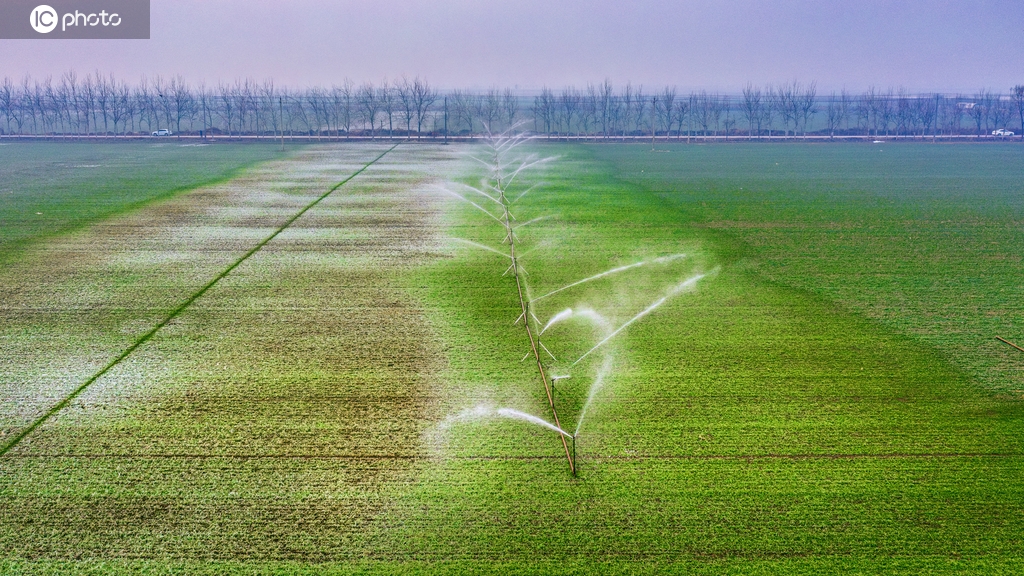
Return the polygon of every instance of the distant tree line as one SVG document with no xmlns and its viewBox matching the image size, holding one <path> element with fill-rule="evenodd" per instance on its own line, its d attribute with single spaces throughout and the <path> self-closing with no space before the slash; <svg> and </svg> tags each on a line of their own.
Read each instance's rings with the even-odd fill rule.
<svg viewBox="0 0 1024 576">
<path fill-rule="evenodd" d="M 182 135 L 269 137 L 284 135 L 323 139 L 362 137 L 376 138 L 471 137 L 516 126 L 553 138 L 605 139 L 659 136 L 682 139 L 717 137 L 771 138 L 856 136 L 875 137 L 936 137 L 990 134 L 994 129 L 1012 127 L 1024 135 L 1024 85 L 1014 86 L 1007 95 L 983 89 L 973 94 L 911 94 L 904 89 L 871 89 L 859 94 L 844 91 L 819 94 L 815 84 L 788 83 L 763 86 L 748 85 L 738 96 L 701 91 L 682 93 L 671 87 L 649 92 L 631 83 L 617 89 L 609 82 L 554 90 L 546 88 L 529 98 L 508 88 L 475 92 L 459 89 L 443 92 L 419 78 L 357 85 L 347 80 L 337 85 L 296 90 L 278 86 L 272 81 L 237 80 L 231 83 L 189 85 L 181 77 L 144 79 L 134 84 L 98 73 L 81 76 L 72 71 L 57 78 L 13 80 L 6 76 L 0 83 L 0 135 L 131 136 L 166 129 Z"/>
</svg>

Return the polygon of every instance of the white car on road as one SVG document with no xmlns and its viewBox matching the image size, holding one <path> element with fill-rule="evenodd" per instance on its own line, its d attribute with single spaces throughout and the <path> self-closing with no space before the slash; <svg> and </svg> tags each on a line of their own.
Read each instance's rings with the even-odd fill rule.
<svg viewBox="0 0 1024 576">
<path fill-rule="evenodd" d="M 167 129 L 160 129 L 152 132 L 152 136 L 168 136 L 173 135 L 171 131 Z"/>
<path fill-rule="evenodd" d="M 990 133 L 994 136 L 999 136 L 1006 137 L 1013 136 L 1014 132 L 1004 129 L 997 129 Z"/>
</svg>

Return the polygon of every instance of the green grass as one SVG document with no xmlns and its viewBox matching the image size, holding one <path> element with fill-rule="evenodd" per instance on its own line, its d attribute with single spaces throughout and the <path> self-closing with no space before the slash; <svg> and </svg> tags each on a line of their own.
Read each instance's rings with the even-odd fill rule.
<svg viewBox="0 0 1024 576">
<path fill-rule="evenodd" d="M 61 234 L 205 184 L 230 178 L 243 168 L 282 155 L 274 145 L 235 146 L 231 145 L 185 146 L 170 143 L 158 144 L 121 143 L 50 143 L 32 142 L 0 145 L 0 251 L 1 263 L 28 243 Z"/>
<path fill-rule="evenodd" d="M 616 266 L 684 252 L 688 258 L 635 269 L 559 293 L 534 305 L 542 321 L 566 307 L 595 309 L 617 327 L 697 271 L 718 270 L 690 292 L 677 295 L 609 343 L 614 369 L 579 433 L 580 477 L 573 480 L 554 434 L 510 420 L 463 421 L 439 428 L 445 417 L 482 403 L 550 416 L 536 369 L 520 358 L 528 350 L 505 257 L 459 244 L 435 245 L 445 235 L 502 248 L 500 227 L 465 203 L 441 206 L 429 193 L 410 193 L 427 169 L 475 183 L 478 171 L 457 172 L 440 148 L 402 147 L 313 210 L 225 279 L 82 398 L 0 461 L 0 571 L 13 573 L 294 574 L 554 573 L 619 574 L 1019 573 L 1024 562 L 1024 460 L 1020 447 L 1023 403 L 929 334 L 925 304 L 894 300 L 893 283 L 915 287 L 912 273 L 862 281 L 859 271 L 886 262 L 940 276 L 978 260 L 988 230 L 1012 221 L 1017 199 L 999 187 L 1012 181 L 1014 147 L 878 147 L 785 145 L 681 147 L 654 155 L 639 146 L 543 146 L 535 151 L 562 157 L 532 179 L 549 182 L 516 204 L 519 221 L 553 215 L 519 231 L 527 282 L 534 296 Z M 178 225 L 190 242 L 213 223 L 226 258 L 244 248 L 247 228 L 281 221 L 313 188 L 288 203 L 266 191 L 195 208 L 223 222 L 184 217 Z M 972 204 L 978 226 L 961 226 L 965 258 L 936 258 L 929 267 L 903 255 L 896 240 L 909 213 L 955 217 Z M 544 335 L 557 374 L 589 348 L 596 336 L 585 323 L 568 322 Z M 573 428 L 602 353 L 582 361 L 556 389 L 562 423 Z M 986 187 L 967 195 L 951 161 L 958 153 Z M 72 292 L 84 276 L 67 273 L 38 298 Z M 972 287 L 976 299 L 993 302 L 992 265 Z M 926 246 L 940 254 L 956 254 L 937 227 Z M 860 231 L 851 247 L 828 231 L 853 224 Z M 154 253 L 135 273 L 169 274 Z M 237 209 L 240 198 L 267 215 L 259 225 Z M 774 154 L 800 165 L 773 177 Z M 891 317 L 872 314 L 867 300 L 892 306 Z M 875 161 L 898 148 L 917 160 Z M 940 197 L 916 181 L 931 172 Z M 197 263 L 205 259 L 203 244 L 188 244 Z M 33 332 L 10 333 L 10 342 L 29 342 Z M 102 335 L 124 329 L 117 324 L 92 328 Z M 109 255 L 86 269 L 110 270 Z M 999 304 L 1014 315 L 1020 310 L 1009 297 Z M 30 354 L 9 361 L 16 369 Z"/>
<path fill-rule="evenodd" d="M 636 562 L 682 570 L 697 560 L 715 561 L 718 570 L 812 571 L 824 565 L 887 572 L 908 558 L 906 570 L 955 571 L 958 558 L 1006 567 L 1020 562 L 1024 495 L 1013 479 L 1021 474 L 1021 402 L 993 396 L 939 352 L 914 338 L 856 314 L 813 291 L 788 286 L 765 273 L 757 253 L 733 237 L 706 228 L 679 197 L 666 193 L 673 185 L 688 191 L 699 187 L 683 169 L 657 181 L 653 192 L 618 177 L 630 167 L 648 166 L 642 147 L 558 148 L 562 158 L 543 178 L 552 185 L 523 204 L 520 220 L 560 212 L 561 219 L 537 224 L 522 244 L 544 243 L 524 261 L 535 294 L 579 278 L 645 257 L 686 251 L 696 257 L 670 273 L 613 277 L 539 306 L 542 321 L 564 306 L 591 306 L 621 323 L 693 270 L 723 267 L 694 293 L 679 295 L 623 334 L 616 353 L 616 370 L 580 435 L 582 480 L 572 481 L 554 435 L 509 421 L 458 424 L 447 436 L 452 457 L 429 472 L 394 523 L 404 528 L 389 546 L 432 558 L 486 558 L 501 562 Z M 447 341 L 455 392 L 450 411 L 482 400 L 547 415 L 546 400 L 535 373 L 518 361 L 526 349 L 523 333 L 509 326 L 518 313 L 501 257 L 474 252 L 435 267 L 429 301 L 439 303 L 435 321 Z M 467 209 L 454 235 L 494 245 L 500 234 L 487 219 Z M 585 393 L 587 370 L 576 370 L 560 404 L 563 422 L 572 422 Z M 551 347 L 557 356 L 577 357 L 589 336 L 583 330 Z M 798 215 L 808 193 L 798 183 L 789 204 Z M 684 150 L 649 161 L 668 172 Z M 725 172 L 731 148 L 722 148 L 715 172 Z M 715 197 L 698 197 L 712 209 Z M 781 149 L 795 158 L 802 151 Z"/>
<path fill-rule="evenodd" d="M 1017 144 L 975 145 L 865 145 L 794 144 L 782 146 L 744 145 L 676 147 L 652 154 L 642 147 L 593 147 L 595 156 L 613 165 L 617 175 L 667 198 L 686 221 L 716 235 L 721 249 L 750 262 L 765 279 L 813 293 L 928 344 L 984 386 L 1021 398 L 1024 394 L 1021 353 L 995 340 L 995 335 L 1014 341 L 1024 340 L 1024 284 L 1020 273 L 1024 248 L 1024 198 L 1021 175 L 1024 171 L 1024 150 Z"/>
<path fill-rule="evenodd" d="M 408 476 L 413 460 L 375 457 L 398 446 L 415 451 L 420 424 L 431 416 L 429 396 L 421 391 L 437 356 L 393 275 L 409 261 L 389 254 L 413 249 L 421 226 L 391 194 L 400 193 L 422 176 L 401 174 L 401 167 L 420 158 L 401 157 L 389 169 L 373 166 L 313 208 L 210 289 L 160 331 L 0 459 L 0 548 L 7 559 L 27 562 L 31 573 L 45 568 L 40 559 L 151 560 L 158 566 L 180 560 L 317 560 L 352 558 L 364 537 L 360 531 Z M 63 238 L 32 258 L 45 272 L 38 288 L 29 276 L 5 269 L 4 283 L 11 295 L 0 309 L 4 358 L 3 427 L 10 434 L 26 424 L 26 413 L 47 410 L 55 400 L 104 364 L 74 371 L 69 368 L 113 358 L 175 306 L 316 199 L 387 149 L 362 146 L 328 150 L 308 148 L 285 162 L 265 164 L 246 171 L 238 180 L 172 199 Z M 97 336 L 86 347 L 45 348 L 51 339 L 68 333 Z M 115 289 L 126 282 L 146 289 L 132 292 Z"/>
</svg>

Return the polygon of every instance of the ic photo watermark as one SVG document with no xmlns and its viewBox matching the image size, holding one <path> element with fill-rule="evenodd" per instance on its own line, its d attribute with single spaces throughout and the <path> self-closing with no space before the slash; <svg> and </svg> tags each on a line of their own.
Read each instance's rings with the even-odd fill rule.
<svg viewBox="0 0 1024 576">
<path fill-rule="evenodd" d="M 39 0 L 2 0 L 0 4 L 0 39 L 148 39 L 150 35 L 150 0 L 51 0 L 46 4 L 39 4 Z"/>
</svg>

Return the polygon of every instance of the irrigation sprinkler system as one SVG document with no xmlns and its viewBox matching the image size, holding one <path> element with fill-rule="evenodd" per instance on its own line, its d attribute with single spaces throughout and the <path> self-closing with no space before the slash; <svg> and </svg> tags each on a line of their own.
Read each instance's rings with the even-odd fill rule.
<svg viewBox="0 0 1024 576">
<path fill-rule="evenodd" d="M 1021 347 L 1001 337 L 997 336 L 995 338 L 1000 341 L 1022 352 L 1024 352 L 1024 348 Z"/>
<path fill-rule="evenodd" d="M 525 142 L 527 138 L 521 135 L 500 137 L 491 143 L 492 157 L 490 167 L 493 184 L 488 187 L 498 194 L 498 201 L 502 208 L 501 221 L 505 229 L 505 236 L 502 242 L 508 242 L 511 264 L 506 273 L 511 272 L 516 284 L 517 293 L 522 313 L 515 323 L 522 319 L 539 375 L 546 392 L 556 429 L 562 429 L 554 399 L 553 388 L 553 381 L 549 381 L 539 349 L 543 348 L 553 359 L 555 357 L 535 337 L 531 326 L 529 305 L 524 295 L 521 277 L 521 269 L 516 254 L 516 235 L 511 222 L 515 219 L 511 212 L 511 204 L 506 195 L 506 191 L 520 173 L 526 168 L 542 162 L 531 159 L 522 161 L 511 173 L 506 172 L 508 167 L 502 163 L 504 154 Z M 566 434 L 559 435 L 572 474 L 576 476 L 576 464 L 574 455 L 566 440 Z"/>
<path fill-rule="evenodd" d="M 504 232 L 502 243 L 508 245 L 507 252 L 465 239 L 455 239 L 462 244 L 498 254 L 509 260 L 509 264 L 502 276 L 510 276 L 514 280 L 519 303 L 519 314 L 512 325 L 522 322 L 530 348 L 520 361 L 532 357 L 546 394 L 553 423 L 517 410 L 481 406 L 464 411 L 448 420 L 458 420 L 491 417 L 511 418 L 544 427 L 558 433 L 572 476 L 578 476 L 577 441 L 584 417 L 612 369 L 612 356 L 605 345 L 632 324 L 652 312 L 673 296 L 695 286 L 707 274 L 697 274 L 678 284 L 630 319 L 617 327 L 601 314 L 588 308 L 574 310 L 569 308 L 555 314 L 545 323 L 540 320 L 534 310 L 534 303 L 583 284 L 645 266 L 662 265 L 686 258 L 686 254 L 674 254 L 615 267 L 571 283 L 536 297 L 530 297 L 524 276 L 529 275 L 520 262 L 517 230 L 553 216 L 542 216 L 520 223 L 513 213 L 511 205 L 542 184 L 533 184 L 510 199 L 513 185 L 524 171 L 554 159 L 529 156 L 514 158 L 509 153 L 532 139 L 528 135 L 506 132 L 489 140 L 490 158 L 468 157 L 487 168 L 489 175 L 478 187 L 453 183 L 460 188 L 459 193 L 444 186 L 442 191 L 469 204 L 502 225 Z M 555 363 L 563 364 L 541 340 L 541 335 L 554 326 L 572 318 L 577 318 L 590 323 L 601 334 L 598 343 L 573 362 L 567 363 L 569 370 L 599 349 L 603 349 L 604 359 L 594 378 L 572 434 L 563 429 L 556 401 L 556 382 L 571 378 L 572 374 L 554 374 L 549 372 L 545 356 Z M 500 216 L 485 208 L 494 204 L 500 205 Z"/>
</svg>

